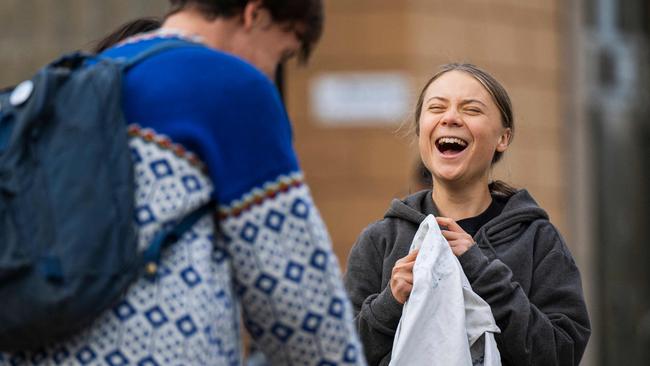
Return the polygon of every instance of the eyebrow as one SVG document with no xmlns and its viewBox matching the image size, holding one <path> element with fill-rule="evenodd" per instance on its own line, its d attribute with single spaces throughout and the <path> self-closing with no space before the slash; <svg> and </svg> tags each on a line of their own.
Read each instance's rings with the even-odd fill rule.
<svg viewBox="0 0 650 366">
<path fill-rule="evenodd" d="M 461 105 L 464 105 L 472 103 L 477 103 L 482 105 L 487 108 L 487 105 L 481 101 L 477 99 L 466 99 L 461 102 Z M 426 103 L 429 103 L 432 99 L 436 99 L 444 102 L 448 102 L 449 100 L 443 97 L 435 96 L 426 100 Z"/>
</svg>

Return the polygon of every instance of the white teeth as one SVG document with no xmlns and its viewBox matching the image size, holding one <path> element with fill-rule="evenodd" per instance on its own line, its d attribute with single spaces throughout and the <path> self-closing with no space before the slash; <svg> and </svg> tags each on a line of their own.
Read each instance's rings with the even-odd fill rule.
<svg viewBox="0 0 650 366">
<path fill-rule="evenodd" d="M 466 146 L 467 144 L 468 143 L 459 138 L 453 137 L 442 137 L 437 140 L 438 145 L 439 144 L 446 143 L 452 144 L 451 143 L 459 144 L 458 145 L 462 146 Z"/>
</svg>

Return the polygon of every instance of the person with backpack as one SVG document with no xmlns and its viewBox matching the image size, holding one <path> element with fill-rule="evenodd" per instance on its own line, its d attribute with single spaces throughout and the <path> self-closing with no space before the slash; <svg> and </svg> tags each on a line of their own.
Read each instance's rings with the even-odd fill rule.
<svg viewBox="0 0 650 366">
<path fill-rule="evenodd" d="M 277 65 L 294 56 L 305 62 L 322 33 L 323 14 L 321 0 L 170 0 L 171 8 L 160 29 L 131 37 L 103 52 L 99 57 L 119 61 L 140 58 L 123 76 L 122 101 L 135 182 L 134 226 L 137 230 L 139 251 L 147 254 L 162 232 L 172 229 L 174 245 L 159 244 L 160 260 L 146 261 L 146 275 L 138 277 L 128 288 L 125 295 L 78 333 L 35 349 L 0 353 L 0 364 L 187 365 L 236 365 L 242 362 L 241 326 L 245 326 L 257 347 L 262 350 L 272 365 L 365 365 L 365 359 L 352 321 L 353 315 L 330 239 L 300 169 L 292 144 L 292 127 L 272 79 Z M 56 261 L 43 261 L 43 267 L 50 279 L 61 280 Z M 212 212 L 196 211 L 212 200 L 218 207 Z M 13 101 L 29 92 L 13 92 Z M 103 89 L 98 80 L 91 80 L 97 90 Z M 202 215 L 185 221 L 196 212 Z M 113 214 L 108 206 L 105 215 Z"/>
<path fill-rule="evenodd" d="M 350 252 L 344 281 L 355 310 L 355 319 L 369 365 L 386 365 L 390 364 L 395 336 L 404 306 L 414 286 L 414 269 L 419 250 L 409 251 L 419 227 L 428 215 L 434 216 L 449 247 L 458 260 L 474 292 L 488 303 L 500 332 L 495 337 L 503 365 L 579 365 L 591 331 L 578 267 L 558 230 L 551 224 L 547 214 L 525 189 L 517 190 L 500 181 L 489 182 L 490 169 L 503 155 L 512 140 L 515 127 L 510 99 L 504 87 L 490 74 L 472 64 L 446 64 L 428 81 L 419 95 L 412 130 L 417 137 L 421 160 L 432 176 L 432 187 L 413 194 L 402 200 L 393 200 L 383 219 L 368 226 L 361 234 Z M 414 335 L 427 338 L 423 343 L 455 344 L 444 335 L 445 322 L 453 319 L 434 319 L 441 333 Z M 445 302 L 441 299 L 430 299 L 431 307 Z M 433 268 L 430 273 L 442 273 L 447 270 Z"/>
</svg>

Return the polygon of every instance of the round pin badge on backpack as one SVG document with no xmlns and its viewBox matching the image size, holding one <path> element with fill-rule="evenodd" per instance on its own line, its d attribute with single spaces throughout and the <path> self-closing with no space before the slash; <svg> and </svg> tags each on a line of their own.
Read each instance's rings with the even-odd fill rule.
<svg viewBox="0 0 650 366">
<path fill-rule="evenodd" d="M 11 93 L 9 101 L 12 106 L 16 107 L 21 105 L 27 101 L 32 94 L 34 87 L 34 83 L 30 80 L 26 80 L 17 85 Z"/>
</svg>

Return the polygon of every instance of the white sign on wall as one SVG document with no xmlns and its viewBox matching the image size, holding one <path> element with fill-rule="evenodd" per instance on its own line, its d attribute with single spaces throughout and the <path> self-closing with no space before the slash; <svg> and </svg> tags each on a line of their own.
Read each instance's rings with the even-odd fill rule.
<svg viewBox="0 0 650 366">
<path fill-rule="evenodd" d="M 412 93 L 410 79 L 402 72 L 342 72 L 322 74 L 313 79 L 310 84 L 310 102 L 312 115 L 322 124 L 335 127 L 340 126 L 364 126 L 395 125 L 401 123 L 411 111 Z"/>
</svg>

